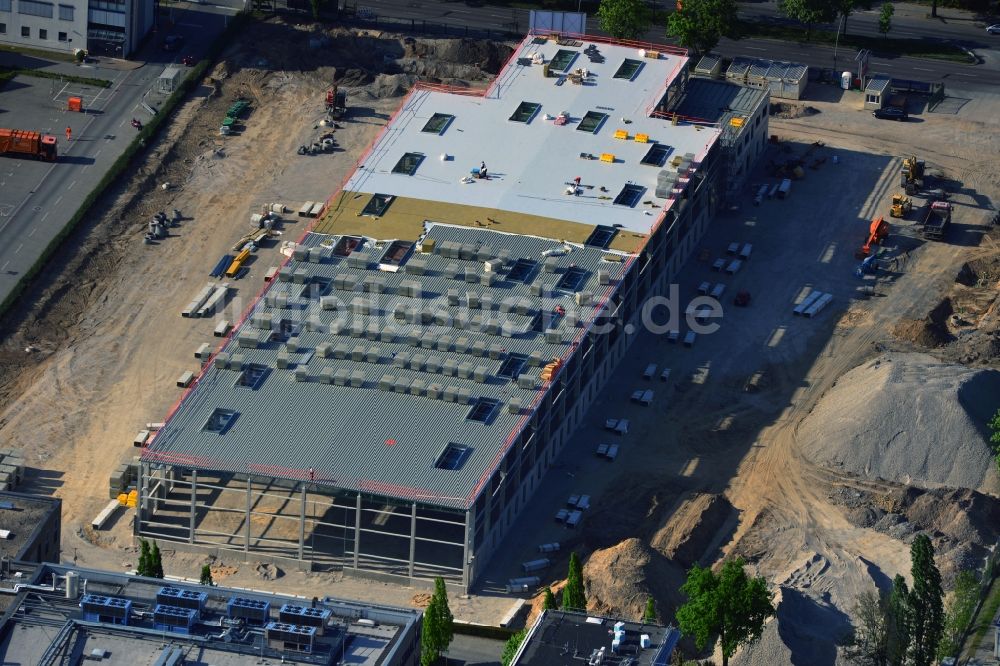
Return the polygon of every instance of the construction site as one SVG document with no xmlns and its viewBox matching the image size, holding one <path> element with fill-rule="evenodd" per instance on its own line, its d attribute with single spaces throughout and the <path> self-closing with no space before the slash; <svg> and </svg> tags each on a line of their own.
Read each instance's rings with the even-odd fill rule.
<svg viewBox="0 0 1000 666">
<path fill-rule="evenodd" d="M 63 556 L 90 568 L 134 569 L 138 536 L 158 540 L 168 574 L 193 577 L 206 562 L 219 582 L 420 606 L 430 577 L 442 575 L 456 591 L 455 617 L 493 625 L 548 584 L 558 589 L 570 551 L 581 554 L 591 612 L 637 618 L 652 595 L 661 618 L 672 619 L 687 568 L 741 555 L 775 589 L 778 615 L 738 664 L 835 663 L 857 594 L 909 571 L 909 542 L 918 531 L 931 534 L 947 590 L 959 571 L 980 569 L 998 540 L 1000 483 L 986 424 L 1000 406 L 999 245 L 994 204 L 1000 194 L 1000 168 L 995 160 L 997 98 L 975 99 L 953 115 L 911 112 L 921 123 L 878 123 L 853 94 L 813 83 L 796 103 L 769 104 L 767 91 L 689 74 L 689 59 L 667 47 L 531 34 L 519 43 L 429 39 L 270 20 L 252 23 L 222 56 L 129 177 L 111 188 L 4 319 L 0 352 L 0 432 L 24 467 L 18 489 L 62 498 Z"/>
</svg>

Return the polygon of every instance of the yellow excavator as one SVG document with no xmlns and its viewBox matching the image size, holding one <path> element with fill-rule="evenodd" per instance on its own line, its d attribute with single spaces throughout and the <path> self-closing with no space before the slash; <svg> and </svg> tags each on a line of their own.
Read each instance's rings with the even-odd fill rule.
<svg viewBox="0 0 1000 666">
<path fill-rule="evenodd" d="M 906 194 L 916 194 L 923 186 L 923 181 L 925 169 L 925 162 L 916 160 L 918 159 L 914 156 L 903 158 L 901 170 L 900 186 L 904 188 Z"/>
<path fill-rule="evenodd" d="M 891 217 L 896 218 L 905 218 L 912 210 L 912 199 L 904 194 L 901 193 L 892 195 L 890 210 Z"/>
</svg>

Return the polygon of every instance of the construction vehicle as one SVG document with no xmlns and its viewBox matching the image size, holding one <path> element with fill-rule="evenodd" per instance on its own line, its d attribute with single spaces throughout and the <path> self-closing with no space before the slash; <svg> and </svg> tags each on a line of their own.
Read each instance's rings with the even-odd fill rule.
<svg viewBox="0 0 1000 666">
<path fill-rule="evenodd" d="M 339 90 L 339 86 L 335 85 L 327 91 L 325 105 L 328 118 L 332 120 L 337 120 L 342 118 L 346 113 L 347 108 L 346 103 L 346 92 Z"/>
<path fill-rule="evenodd" d="M 894 218 L 905 218 L 912 210 L 912 199 L 899 192 L 899 194 L 893 194 L 890 209 L 890 215 Z"/>
<path fill-rule="evenodd" d="M 917 160 L 916 156 L 911 156 L 903 159 L 901 170 L 900 186 L 903 187 L 906 194 L 911 195 L 916 194 L 923 186 L 923 182 L 925 170 L 925 162 Z"/>
<path fill-rule="evenodd" d="M 945 201 L 935 201 L 928 206 L 920 228 L 921 235 L 927 239 L 938 240 L 943 240 L 947 230 L 950 225 L 952 212 L 952 205 Z"/>
<path fill-rule="evenodd" d="M 57 139 L 51 135 L 45 135 L 34 131 L 0 128 L 0 154 L 8 154 L 18 156 L 28 156 L 47 161 L 57 161 Z"/>
<path fill-rule="evenodd" d="M 881 245 L 888 236 L 889 230 L 889 223 L 884 220 L 884 217 L 880 216 L 872 220 L 866 240 L 865 244 L 856 252 L 856 257 L 860 259 L 871 256 L 873 252 L 873 246 Z"/>
</svg>

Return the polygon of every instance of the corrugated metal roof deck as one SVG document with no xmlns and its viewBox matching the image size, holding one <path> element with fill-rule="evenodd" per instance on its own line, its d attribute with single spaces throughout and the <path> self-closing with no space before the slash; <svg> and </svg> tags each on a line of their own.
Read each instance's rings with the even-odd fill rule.
<svg viewBox="0 0 1000 666">
<path fill-rule="evenodd" d="M 305 268 L 309 284 L 329 284 L 324 290 L 277 278 L 222 351 L 242 357 L 242 363 L 265 366 L 267 374 L 257 388 L 239 386 L 240 371 L 216 367 L 214 361 L 146 451 L 143 459 L 199 468 L 304 480 L 314 469 L 315 480 L 343 488 L 460 507 L 468 506 L 507 450 L 507 445 L 528 413 L 510 414 L 506 404 L 515 399 L 527 406 L 543 395 L 544 387 L 522 388 L 514 381 L 496 376 L 503 360 L 461 351 L 430 348 L 432 340 L 467 338 L 469 345 L 526 356 L 536 352 L 544 363 L 554 357 L 568 357 L 573 342 L 586 329 L 559 318 L 560 341 L 547 341 L 545 333 L 534 331 L 512 337 L 446 325 L 416 325 L 397 320 L 393 314 L 397 305 L 472 317 L 484 311 L 447 305 L 448 289 L 457 289 L 463 302 L 467 291 L 493 298 L 493 316 L 527 329 L 533 317 L 498 311 L 502 300 L 526 299 L 549 314 L 558 307 L 592 322 L 596 305 L 612 293 L 624 272 L 624 262 L 603 261 L 604 249 L 574 246 L 569 254 L 554 259 L 564 270 L 572 265 L 585 273 L 576 290 L 593 293 L 593 305 L 577 309 L 572 291 L 558 290 L 546 302 L 531 293 L 532 285 L 555 283 L 563 274 L 545 273 L 543 252 L 563 246 L 555 241 L 484 230 L 433 225 L 426 236 L 437 244 L 436 254 L 415 254 L 409 261 L 426 260 L 425 274 L 378 270 L 375 263 L 388 243 L 376 250 L 369 241 L 355 253 L 370 253 L 370 269 L 359 268 L 326 250 L 322 263 L 291 261 L 284 271 L 287 276 Z M 493 286 L 465 282 L 465 268 L 482 273 L 483 260 L 442 257 L 441 246 L 452 242 L 487 249 L 486 255 L 508 255 L 507 269 L 520 258 L 538 262 L 529 284 L 507 280 L 507 270 Z M 380 389 L 383 375 L 465 389 L 473 400 L 484 397 L 501 402 L 489 424 L 466 419 L 472 406 Z M 489 371 L 485 381 L 429 372 L 425 362 L 431 357 L 453 365 L 466 363 L 463 374 L 483 365 Z M 437 469 L 434 464 L 450 441 L 473 449 L 459 470 Z M 341 275 L 354 277 L 359 287 L 366 277 L 384 280 L 384 294 L 338 290 L 333 283 Z M 286 319 L 298 351 L 290 351 L 286 341 L 267 341 L 271 331 L 261 329 L 268 314 L 274 323 Z M 202 429 L 215 409 L 231 410 L 237 414 L 223 434 Z M 364 372 L 363 387 L 323 383 L 320 375 L 340 372 Z M 422 370 L 394 365 L 394 357 L 424 355 Z M 400 295 L 403 281 L 421 282 L 423 299 Z M 306 247 L 329 247 L 337 238 L 310 233 Z M 324 342 L 347 353 L 345 358 L 324 358 L 316 352 Z M 371 299 L 371 314 L 347 312 L 356 298 Z M 396 331 L 393 341 L 365 339 L 388 326 Z M 338 310 L 321 309 L 322 295 L 338 297 Z M 251 334 L 263 342 L 257 348 L 240 346 L 240 339 Z M 379 362 L 351 358 L 356 346 L 367 358 L 377 348 Z M 597 270 L 608 271 L 609 284 L 599 285 Z M 305 366 L 309 381 L 296 381 L 296 372 Z M 277 368 L 279 356 L 288 355 L 288 368 Z M 445 275 L 457 266 L 459 280 Z M 419 340 L 409 341 L 407 333 L 420 332 Z M 537 379 L 541 367 L 531 367 L 529 373 Z"/>
</svg>

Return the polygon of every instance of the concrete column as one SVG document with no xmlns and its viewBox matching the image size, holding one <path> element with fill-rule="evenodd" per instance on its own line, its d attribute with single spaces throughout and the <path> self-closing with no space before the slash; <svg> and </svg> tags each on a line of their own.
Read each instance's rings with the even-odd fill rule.
<svg viewBox="0 0 1000 666">
<path fill-rule="evenodd" d="M 306 486 L 303 482 L 301 489 L 300 512 L 300 530 L 299 539 L 298 558 L 301 562 L 304 558 L 305 521 L 306 515 L 306 507 L 307 497 Z"/>
<path fill-rule="evenodd" d="M 463 572 L 462 583 L 466 593 L 469 590 L 473 577 L 474 560 L 470 557 L 470 534 L 471 528 L 470 524 L 471 514 L 469 510 L 466 510 L 465 515 L 463 558 Z"/>
<path fill-rule="evenodd" d="M 252 478 L 248 473 L 247 478 L 246 511 L 245 520 L 245 552 L 249 554 L 251 535 L 251 509 L 252 505 L 251 501 L 252 487 Z"/>
<path fill-rule="evenodd" d="M 144 463 L 140 463 L 138 472 L 137 487 L 137 502 L 134 520 L 134 533 L 139 533 L 141 529 L 141 525 L 145 515 L 145 508 L 147 500 L 146 495 L 146 486 L 145 481 L 148 465 Z"/>
<path fill-rule="evenodd" d="M 359 492 L 356 497 L 356 507 L 355 526 L 354 545 L 353 568 L 357 570 L 359 567 L 360 538 L 361 536 L 360 528 L 361 518 L 362 498 Z"/>
<path fill-rule="evenodd" d="M 188 541 L 193 544 L 195 541 L 196 517 L 196 501 L 197 471 L 193 469 L 191 471 L 191 488 L 190 492 L 191 496 L 190 503 L 189 532 L 189 537 Z"/>
<path fill-rule="evenodd" d="M 408 575 L 412 578 L 414 576 L 415 562 L 416 519 L 417 507 L 416 501 L 411 504 L 411 529 L 409 549 Z"/>
</svg>

